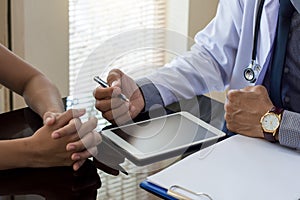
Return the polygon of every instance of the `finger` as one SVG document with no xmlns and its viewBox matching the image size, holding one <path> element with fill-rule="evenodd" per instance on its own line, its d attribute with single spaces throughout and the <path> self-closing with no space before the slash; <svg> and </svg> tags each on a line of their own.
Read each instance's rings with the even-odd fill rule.
<svg viewBox="0 0 300 200">
<path fill-rule="evenodd" d="M 112 95 L 114 88 L 112 87 L 105 88 L 101 87 L 97 87 L 94 91 L 93 96 L 94 94 L 94 97 L 98 100 L 109 99 L 113 96 Z"/>
<path fill-rule="evenodd" d="M 85 158 L 84 160 L 80 160 L 75 162 L 73 165 L 73 170 L 76 171 L 83 165 L 86 160 Z"/>
<path fill-rule="evenodd" d="M 126 102 L 125 102 L 118 97 L 116 98 L 115 98 L 104 100 L 99 100 L 101 101 L 96 100 L 95 107 L 102 112 L 106 112 L 113 109 L 118 107 L 125 103 L 128 103 Z"/>
<path fill-rule="evenodd" d="M 227 113 L 225 113 L 224 116 L 225 121 L 228 123 L 232 122 L 231 121 L 231 115 Z"/>
<path fill-rule="evenodd" d="M 96 109 L 102 112 L 106 112 L 110 110 L 111 110 L 111 99 L 104 100 L 104 99 L 102 100 L 96 100 L 95 105 Z"/>
<path fill-rule="evenodd" d="M 97 153 L 97 148 L 95 147 L 91 148 L 90 149 L 79 152 L 76 152 L 71 155 L 71 159 L 74 161 L 85 160 L 91 157 L 93 156 L 91 155 L 96 155 Z"/>
<path fill-rule="evenodd" d="M 111 85 L 113 87 L 119 87 L 120 89 L 121 85 L 121 81 L 120 80 L 122 79 L 118 79 L 118 80 L 113 81 Z"/>
<path fill-rule="evenodd" d="M 108 84 L 112 86 L 122 87 L 121 86 L 121 78 L 124 74 L 121 70 L 117 69 L 112 69 L 109 73 L 107 79 Z"/>
<path fill-rule="evenodd" d="M 224 111 L 227 113 L 232 113 L 236 111 L 237 107 L 237 106 L 234 105 L 230 102 L 226 102 L 224 105 Z"/>
<path fill-rule="evenodd" d="M 97 131 L 93 131 L 89 134 L 88 134 L 81 139 L 81 142 L 87 150 L 88 149 L 95 147 L 101 143 L 102 141 L 102 136 Z"/>
<path fill-rule="evenodd" d="M 227 99 L 231 104 L 236 106 L 240 105 L 240 101 L 242 93 L 240 90 L 229 90 L 227 94 Z"/>
<path fill-rule="evenodd" d="M 50 126 L 54 124 L 56 120 L 56 117 L 60 115 L 62 113 L 47 112 L 46 112 L 43 117 L 43 121 L 44 125 L 46 125 Z"/>
<path fill-rule="evenodd" d="M 94 131 L 93 131 L 83 137 L 79 140 L 78 141 L 67 144 L 66 149 L 68 151 L 77 151 L 75 152 L 81 151 L 85 149 L 89 149 L 95 147 L 102 142 L 102 138 L 100 134 L 98 132 Z"/>
<path fill-rule="evenodd" d="M 68 124 L 70 120 L 74 118 L 78 118 L 84 115 L 86 111 L 85 109 L 70 109 L 63 113 L 59 116 L 58 115 L 56 122 L 57 120 L 57 125 L 59 128 Z"/>
<path fill-rule="evenodd" d="M 82 138 L 86 135 L 93 131 L 97 126 L 98 119 L 95 117 L 91 117 L 88 121 L 84 122 L 78 131 L 79 136 Z"/>
<path fill-rule="evenodd" d="M 59 129 L 54 131 L 51 135 L 52 138 L 55 139 L 56 139 L 67 136 L 77 133 L 80 129 L 82 125 L 81 120 L 79 118 L 75 118 L 75 119 L 70 120 L 68 124 L 65 126 Z"/>
<path fill-rule="evenodd" d="M 116 117 L 115 121 L 117 125 L 122 125 L 126 123 L 127 123 L 132 120 L 131 116 L 129 112 L 127 112 L 117 118 Z"/>
<path fill-rule="evenodd" d="M 234 100 L 238 95 L 239 90 L 231 89 L 233 90 L 229 90 L 227 93 L 227 99 L 230 101 Z"/>
<path fill-rule="evenodd" d="M 107 119 L 110 120 L 117 120 L 115 119 L 119 118 L 125 114 L 128 115 L 129 109 L 129 103 L 127 102 L 121 102 L 121 105 L 119 107 L 115 107 L 115 108 L 106 112 L 102 112 L 102 116 Z"/>
<path fill-rule="evenodd" d="M 95 131 L 92 131 L 96 128 L 97 124 L 97 119 L 93 117 L 94 118 L 92 118 L 83 124 L 82 125 L 80 129 L 78 131 L 78 135 L 79 135 L 81 139 L 77 141 L 73 142 L 67 144 L 66 149 L 68 151 L 80 151 L 86 148 L 85 146 L 85 142 L 88 147 L 93 146 L 91 145 L 90 144 L 92 140 L 95 144 L 96 145 L 101 142 L 102 138 L 101 138 L 100 134 Z M 99 143 L 96 143 L 97 142 Z"/>
</svg>

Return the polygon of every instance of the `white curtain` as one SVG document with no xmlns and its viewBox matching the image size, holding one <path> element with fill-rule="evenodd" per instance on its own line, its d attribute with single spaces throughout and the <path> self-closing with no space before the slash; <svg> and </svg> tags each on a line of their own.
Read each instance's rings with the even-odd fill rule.
<svg viewBox="0 0 300 200">
<path fill-rule="evenodd" d="M 97 115 L 99 120 L 98 128 L 99 130 L 108 124 L 106 120 L 102 119 L 100 113 L 94 109 L 94 100 L 92 96 L 93 89 L 98 85 L 92 81 L 94 76 L 98 75 L 105 79 L 109 70 L 115 67 L 119 68 L 135 78 L 148 73 L 155 68 L 162 66 L 165 62 L 165 53 L 163 49 L 165 35 L 156 30 L 166 27 L 166 4 L 165 0 L 76 0 L 69 0 L 69 21 L 70 25 L 69 52 L 69 57 L 70 97 L 68 100 L 68 106 L 73 107 L 85 107 L 90 115 Z M 117 177 L 112 177 L 100 172 L 103 187 L 99 190 L 98 199 L 151 199 L 151 195 L 142 191 L 139 187 L 139 183 L 147 177 L 149 173 L 139 173 L 127 176 L 121 174 Z M 125 163 L 129 169 L 131 164 Z M 150 46 L 155 48 L 146 48 Z"/>
</svg>

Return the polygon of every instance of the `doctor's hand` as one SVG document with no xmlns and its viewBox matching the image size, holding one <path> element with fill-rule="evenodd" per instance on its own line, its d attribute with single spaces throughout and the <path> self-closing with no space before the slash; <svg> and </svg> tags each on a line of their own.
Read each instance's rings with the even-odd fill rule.
<svg viewBox="0 0 300 200">
<path fill-rule="evenodd" d="M 96 100 L 95 106 L 98 110 L 102 112 L 102 116 L 112 123 L 119 125 L 123 124 L 135 118 L 143 109 L 145 104 L 143 96 L 140 90 L 132 78 L 131 78 L 118 69 L 114 69 L 109 72 L 107 79 L 108 84 L 112 87 L 104 88 L 100 86 L 95 89 L 93 94 Z M 122 92 L 129 100 L 129 102 L 122 100 L 119 96 Z"/>
<path fill-rule="evenodd" d="M 225 112 L 225 118 L 227 125 L 228 130 L 240 134 L 252 137 L 258 137 L 263 138 L 264 136 L 261 126 L 260 121 L 261 117 L 273 107 L 273 105 L 268 95 L 266 88 L 262 86 L 249 86 L 239 90 L 230 90 L 227 95 L 227 100 L 224 106 Z"/>
</svg>

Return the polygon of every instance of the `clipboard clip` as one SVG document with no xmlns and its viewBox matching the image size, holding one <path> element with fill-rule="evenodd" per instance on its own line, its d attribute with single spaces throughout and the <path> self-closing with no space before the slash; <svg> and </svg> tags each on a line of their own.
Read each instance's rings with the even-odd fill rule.
<svg viewBox="0 0 300 200">
<path fill-rule="evenodd" d="M 204 193 L 197 193 L 180 186 L 176 185 L 173 185 L 168 189 L 167 194 L 171 196 L 180 200 L 214 200 L 208 194 Z"/>
</svg>

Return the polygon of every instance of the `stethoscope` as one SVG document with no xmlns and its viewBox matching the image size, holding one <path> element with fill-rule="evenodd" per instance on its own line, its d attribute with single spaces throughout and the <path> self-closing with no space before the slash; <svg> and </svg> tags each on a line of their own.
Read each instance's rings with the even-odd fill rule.
<svg viewBox="0 0 300 200">
<path fill-rule="evenodd" d="M 257 63 L 256 59 L 257 51 L 257 43 L 259 30 L 260 26 L 261 18 L 263 7 L 265 0 L 261 0 L 257 13 L 256 18 L 255 29 L 254 34 L 253 45 L 252 54 L 252 58 L 250 63 L 244 70 L 244 78 L 251 83 L 255 83 L 255 80 L 256 82 L 258 76 L 261 69 L 261 66 Z"/>
</svg>

